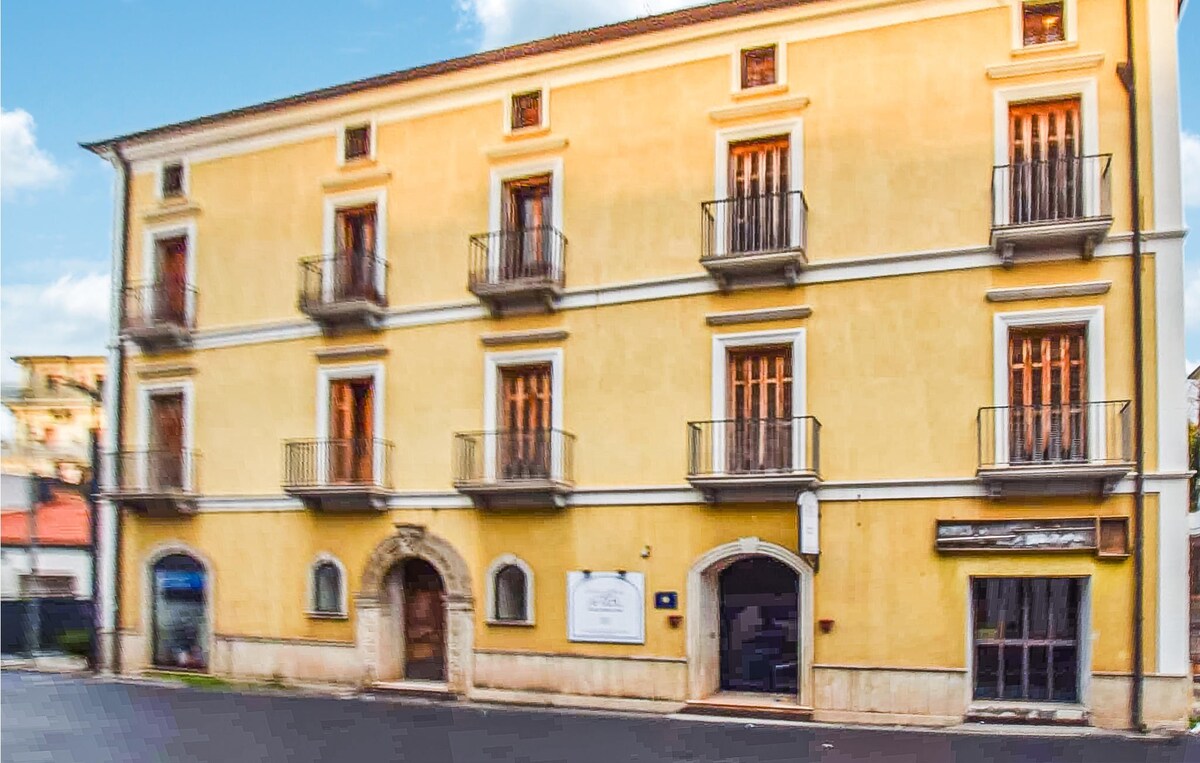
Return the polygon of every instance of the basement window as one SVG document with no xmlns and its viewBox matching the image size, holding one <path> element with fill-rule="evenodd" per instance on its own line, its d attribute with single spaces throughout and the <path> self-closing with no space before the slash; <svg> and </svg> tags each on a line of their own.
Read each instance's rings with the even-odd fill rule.
<svg viewBox="0 0 1200 763">
<path fill-rule="evenodd" d="M 540 127 L 542 123 L 542 90 L 535 90 L 511 95 L 511 120 L 510 125 L 512 130 L 517 130 Z"/>
<path fill-rule="evenodd" d="M 369 158 L 371 154 L 371 128 L 369 124 L 347 127 L 344 132 L 343 150 L 345 161 Z"/>
<path fill-rule="evenodd" d="M 163 198 L 176 198 L 184 196 L 184 170 L 182 162 L 174 162 L 163 165 L 161 176 L 161 194 Z"/>
<path fill-rule="evenodd" d="M 1027 46 L 1064 41 L 1065 34 L 1064 0 L 1025 0 L 1022 4 L 1022 26 L 1023 44 Z"/>
<path fill-rule="evenodd" d="M 741 89 L 746 89 L 774 84 L 777 83 L 776 44 L 741 50 Z"/>
</svg>

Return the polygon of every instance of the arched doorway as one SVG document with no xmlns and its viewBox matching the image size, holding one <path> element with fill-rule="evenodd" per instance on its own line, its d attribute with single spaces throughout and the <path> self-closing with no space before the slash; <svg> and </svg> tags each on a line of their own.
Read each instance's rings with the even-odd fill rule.
<svg viewBox="0 0 1200 763">
<path fill-rule="evenodd" d="M 796 695 L 798 691 L 798 574 L 784 564 L 770 557 L 754 556 L 736 561 L 718 573 L 720 621 L 720 688 L 724 691 L 748 691 Z"/>
<path fill-rule="evenodd" d="M 383 540 L 371 555 L 362 578 L 361 589 L 356 598 L 356 641 L 363 663 L 363 680 L 368 683 L 406 680 L 444 682 L 446 690 L 465 695 L 471 687 L 471 665 L 473 658 L 473 606 L 469 570 L 465 562 L 451 544 L 415 525 L 398 525 L 396 534 Z"/>
<path fill-rule="evenodd" d="M 168 553 L 154 562 L 151 568 L 151 600 L 150 604 L 152 653 L 152 661 L 155 666 L 174 669 L 207 670 L 209 662 L 208 583 L 206 571 L 202 564 L 187 553 Z"/>
<path fill-rule="evenodd" d="M 711 549 L 694 563 L 687 577 L 687 651 L 690 700 L 703 700 L 722 691 L 745 691 L 787 695 L 800 705 L 812 707 L 813 576 L 811 567 L 792 550 L 749 536 Z"/>
</svg>

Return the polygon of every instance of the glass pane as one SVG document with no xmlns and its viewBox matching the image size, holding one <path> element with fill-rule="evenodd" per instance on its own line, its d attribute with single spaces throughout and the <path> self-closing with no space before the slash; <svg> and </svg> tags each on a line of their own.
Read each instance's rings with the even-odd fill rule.
<svg viewBox="0 0 1200 763">
<path fill-rule="evenodd" d="M 1073 579 L 1057 578 L 1049 580 L 1049 589 L 1050 605 L 1053 619 L 1052 626 L 1052 638 L 1063 640 L 1077 640 L 1078 600 L 1079 581 Z"/>
<path fill-rule="evenodd" d="M 998 590 L 999 601 L 997 622 L 999 630 L 998 637 L 1008 639 L 1017 639 L 1022 637 L 1022 601 L 1020 579 L 1000 579 Z"/>
<path fill-rule="evenodd" d="M 1027 700 L 1044 700 L 1049 699 L 1049 690 L 1048 681 L 1049 677 L 1048 666 L 1049 648 L 1042 646 L 1037 647 L 1030 647 L 1028 651 L 1028 693 Z"/>
<path fill-rule="evenodd" d="M 1022 676 L 1024 657 L 1024 649 L 1020 646 L 1006 646 L 1003 650 L 1003 662 L 1002 668 L 1004 685 L 1001 697 L 1005 699 L 1021 699 L 1023 695 Z"/>
<path fill-rule="evenodd" d="M 1078 669 L 1078 649 L 1073 646 L 1053 647 L 1053 693 L 1051 699 L 1057 701 L 1072 702 L 1077 701 Z"/>
<path fill-rule="evenodd" d="M 1050 598 L 1049 593 L 1050 581 L 1046 579 L 1033 579 L 1028 582 L 1029 631 L 1028 638 L 1033 639 L 1044 639 L 1049 638 L 1050 606 Z"/>
<path fill-rule="evenodd" d="M 999 646 L 978 646 L 976 650 L 975 669 L 975 690 L 974 695 L 976 699 L 998 699 Z"/>
</svg>

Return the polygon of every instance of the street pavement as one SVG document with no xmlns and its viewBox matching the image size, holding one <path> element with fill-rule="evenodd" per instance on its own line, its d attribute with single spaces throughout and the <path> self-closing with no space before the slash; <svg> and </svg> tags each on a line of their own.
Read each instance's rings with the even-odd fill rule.
<svg viewBox="0 0 1200 763">
<path fill-rule="evenodd" d="M 425 763 L 490 761 L 610 763 L 617 761 L 794 761 L 808 763 L 937 763 L 955 760 L 988 763 L 1055 761 L 1087 763 L 1200 762 L 1200 736 L 1152 740 L 1100 735 L 1035 737 L 1015 735 L 696 720 L 656 716 L 405 701 L 204 690 L 5 670 L 0 676 L 0 760 L 4 763 L 127 763 L 150 761 L 238 763 L 328 761 L 399 761 Z"/>
</svg>

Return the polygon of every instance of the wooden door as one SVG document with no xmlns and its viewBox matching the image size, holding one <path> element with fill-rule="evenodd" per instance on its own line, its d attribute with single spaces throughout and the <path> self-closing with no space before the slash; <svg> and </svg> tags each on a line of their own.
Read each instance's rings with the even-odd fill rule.
<svg viewBox="0 0 1200 763">
<path fill-rule="evenodd" d="M 1086 326 L 1071 326 L 1009 332 L 1009 394 L 1010 416 L 1009 427 L 1010 459 L 1014 462 L 1056 461 L 1085 459 L 1087 454 L 1086 339 Z"/>
<path fill-rule="evenodd" d="M 1081 145 L 1080 102 L 1077 98 L 1057 101 L 1012 105 L 1009 114 L 1010 162 L 1010 206 L 1013 223 L 1026 223 L 1079 217 L 1083 215 L 1083 176 L 1080 159 Z"/>
<path fill-rule="evenodd" d="M 443 583 L 437 571 L 426 561 L 419 559 L 410 559 L 404 562 L 403 572 L 405 675 L 406 679 L 442 681 L 446 679 L 445 652 L 445 608 Z"/>
<path fill-rule="evenodd" d="M 184 410 L 182 394 L 163 394 L 150 396 L 150 451 L 147 455 L 147 481 L 151 489 L 181 489 L 184 485 L 184 453 Z"/>
<path fill-rule="evenodd" d="M 731 144 L 729 148 L 728 188 L 728 251 L 735 253 L 754 253 L 786 249 L 790 247 L 789 180 L 789 139 L 786 135 L 770 138 Z"/>
<path fill-rule="evenodd" d="M 548 478 L 551 474 L 552 414 L 551 364 L 535 365 L 505 368 L 501 370 L 500 389 L 501 430 L 498 444 L 500 477 L 504 479 Z"/>
<path fill-rule="evenodd" d="M 373 481 L 373 382 L 369 379 L 333 380 L 330 385 L 330 437 L 329 448 L 331 472 L 331 481 L 345 483 L 369 483 Z"/>
<path fill-rule="evenodd" d="M 729 351 L 727 363 L 727 418 L 725 443 L 727 470 L 733 472 L 757 472 L 792 468 L 792 444 L 794 425 L 792 417 L 792 363 L 790 346 L 759 348 Z"/>
<path fill-rule="evenodd" d="M 157 244 L 157 267 L 158 281 L 155 287 L 154 304 L 156 320 L 187 326 L 187 238 L 182 236 L 161 240 Z"/>
<path fill-rule="evenodd" d="M 375 204 L 361 207 L 339 210 L 337 214 L 337 238 L 334 265 L 333 294 L 335 299 L 374 299 L 376 295 L 375 281 L 376 215 Z"/>
<path fill-rule="evenodd" d="M 504 226 L 500 275 L 502 279 L 544 277 L 548 272 L 550 238 L 549 229 L 552 220 L 551 209 L 551 176 L 544 175 L 507 182 L 505 187 L 504 202 Z"/>
</svg>

